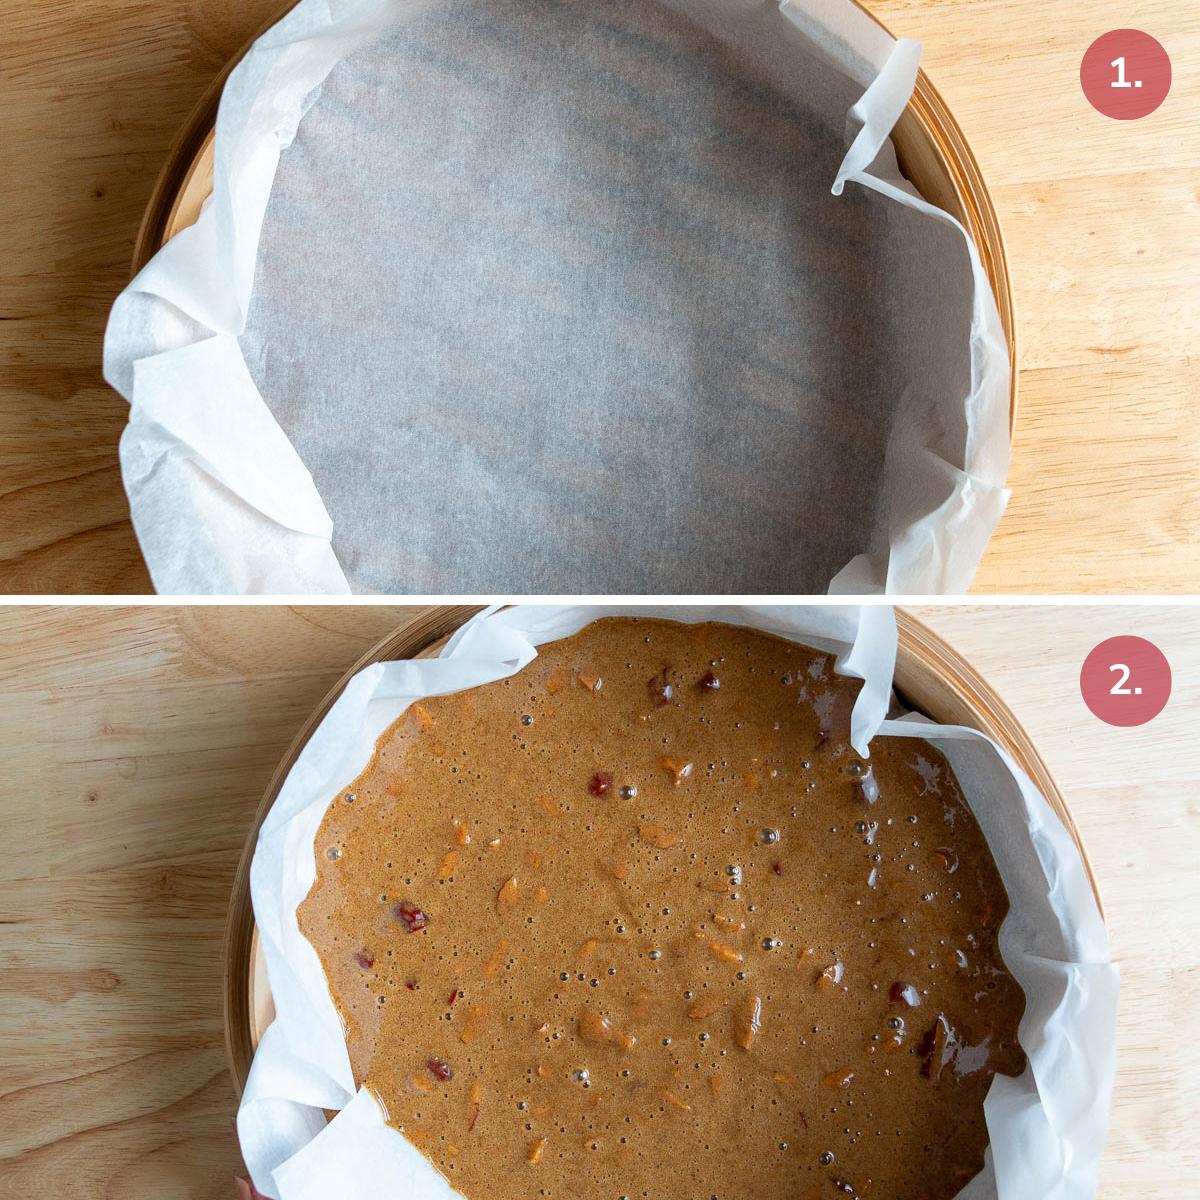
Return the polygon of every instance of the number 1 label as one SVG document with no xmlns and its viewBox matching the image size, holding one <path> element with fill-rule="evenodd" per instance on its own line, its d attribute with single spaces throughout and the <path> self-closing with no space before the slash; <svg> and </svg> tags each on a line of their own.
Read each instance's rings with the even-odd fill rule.
<svg viewBox="0 0 1200 1200">
<path fill-rule="evenodd" d="M 1092 106 L 1101 113 L 1116 120 L 1126 121 L 1140 119 L 1155 111 L 1166 99 L 1171 87 L 1171 61 L 1164 47 L 1151 35 L 1135 29 L 1117 29 L 1101 35 L 1086 51 L 1080 67 L 1080 80 L 1083 92 Z"/>
<path fill-rule="evenodd" d="M 1137 80 L 1132 83 L 1128 82 L 1125 78 L 1125 57 L 1121 56 L 1114 60 L 1110 65 L 1117 68 L 1117 80 L 1110 85 L 1114 88 L 1118 88 L 1123 89 L 1132 87 L 1137 88 L 1142 88 L 1142 80 Z"/>
</svg>

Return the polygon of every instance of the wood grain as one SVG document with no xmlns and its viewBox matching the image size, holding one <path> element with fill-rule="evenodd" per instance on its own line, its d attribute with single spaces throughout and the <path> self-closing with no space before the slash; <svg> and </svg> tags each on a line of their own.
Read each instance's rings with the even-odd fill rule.
<svg viewBox="0 0 1200 1200">
<path fill-rule="evenodd" d="M 140 593 L 152 590 L 131 526 L 117 462 L 117 445 L 129 408 L 102 380 L 100 350 L 109 307 L 128 280 L 128 266 L 143 210 L 178 130 L 205 89 L 252 32 L 280 8 L 279 0 L 43 0 L 37 4 L 0 0 L 0 164 L 5 175 L 0 224 L 0 590 L 9 593 Z"/>
<path fill-rule="evenodd" d="M 1082 5 L 1055 0 L 871 0 L 872 8 L 894 33 L 924 40 L 923 62 L 969 139 L 1000 214 L 1017 298 L 1020 380 L 1010 508 L 984 559 L 973 590 L 994 593 L 1192 593 L 1200 591 L 1200 441 L 1195 418 L 1200 402 L 1200 375 L 1193 357 L 1200 340 L 1200 129 L 1200 75 L 1186 66 L 1200 58 L 1200 7 L 1188 0 L 1144 0 L 1133 8 L 1119 0 L 1090 0 Z M 1167 48 L 1175 66 L 1172 92 L 1158 112 L 1137 122 L 1112 121 L 1093 111 L 1080 91 L 1078 74 L 1083 52 L 1100 33 L 1132 25 L 1154 34 Z"/>
<path fill-rule="evenodd" d="M 1196 470 L 1200 375 L 1190 355 L 1200 336 L 1200 121 L 1200 77 L 1183 67 L 1200 56 L 1200 9 L 1189 0 L 1142 0 L 1135 23 L 1162 39 L 1176 62 L 1174 90 L 1161 110 L 1140 122 L 1112 122 L 1091 111 L 1078 88 L 1078 60 L 1095 35 L 1130 23 L 1129 6 L 1107 0 L 866 0 L 895 33 L 923 38 L 927 71 L 966 132 L 1001 215 L 1017 292 L 1021 379 L 1010 510 L 984 561 L 975 589 L 987 592 L 1191 592 L 1200 589 L 1200 475 Z M 283 6 L 279 0 L 45 0 L 34 6 L 0 0 L 0 142 L 6 182 L 0 245 L 0 592 L 145 592 L 150 586 L 128 522 L 115 453 L 127 406 L 102 384 L 99 348 L 108 307 L 124 283 L 139 224 L 158 172 L 194 104 L 248 37 Z"/>
<path fill-rule="evenodd" d="M 33 1200 L 222 1200 L 238 1160 L 229 1124 L 235 1104 L 222 1038 L 221 936 L 240 847 L 275 767 L 309 714 L 342 672 L 413 610 L 370 607 L 0 609 L 0 646 L 6 685 L 0 693 L 0 738 L 7 752 L 0 806 L 8 853 L 0 870 L 0 1195 Z M 1200 1045 L 1190 1032 L 1200 1000 L 1200 879 L 1192 863 L 1200 831 L 1193 721 L 1200 701 L 1200 608 L 947 607 L 913 609 L 989 679 L 1032 737 L 1067 798 L 1098 878 L 1123 979 L 1118 1090 L 1103 1170 L 1102 1200 L 1174 1200 L 1189 1193 L 1200 1158 L 1190 1127 L 1200 1101 Z M 1151 637 L 1175 669 L 1175 695 L 1163 715 L 1141 730 L 1113 730 L 1089 716 L 1078 696 L 1077 676 L 1085 652 L 1106 636 L 1131 632 Z"/>
<path fill-rule="evenodd" d="M 0 609 L 0 650 L 5 686 L 0 696 L 0 739 L 6 758 L 0 813 L 7 851 L 0 872 L 0 1196 L 36 1200 L 208 1200 L 231 1198 L 239 1159 L 230 1123 L 237 1106 L 224 1046 L 221 976 L 223 935 L 231 888 L 245 833 L 271 774 L 300 724 L 347 667 L 405 617 L 405 609 L 373 607 L 333 608 Z"/>
</svg>

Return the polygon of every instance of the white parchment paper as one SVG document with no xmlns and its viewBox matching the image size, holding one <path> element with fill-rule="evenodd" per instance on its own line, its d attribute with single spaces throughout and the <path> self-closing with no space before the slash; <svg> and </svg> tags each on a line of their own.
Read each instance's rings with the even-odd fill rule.
<svg viewBox="0 0 1200 1200">
<path fill-rule="evenodd" d="M 673 593 L 953 592 L 965 590 L 1006 501 L 1009 369 L 996 307 L 974 246 L 956 221 L 921 200 L 899 175 L 888 136 L 913 90 L 920 46 L 891 38 L 850 0 L 364 0 L 301 0 L 231 74 L 218 116 L 215 195 L 198 223 L 168 244 L 116 302 L 106 341 L 106 377 L 132 404 L 120 454 L 134 525 L 160 592 Z"/>
<path fill-rule="evenodd" d="M 1103 924 L 1075 843 L 1029 780 L 996 744 L 969 729 L 933 724 L 922 718 L 887 719 L 896 651 L 893 611 L 881 606 L 672 607 L 575 606 L 522 606 L 480 615 L 458 632 L 438 659 L 378 663 L 355 676 L 300 754 L 262 828 L 251 868 L 252 899 L 277 1013 L 256 1054 L 237 1120 L 242 1149 L 258 1189 L 276 1200 L 448 1200 L 457 1195 L 412 1144 L 387 1124 L 369 1091 L 356 1091 L 341 1026 L 316 952 L 299 931 L 295 912 L 316 879 L 314 839 L 330 800 L 369 763 L 377 737 L 416 699 L 471 687 L 513 674 L 534 659 L 537 645 L 574 633 L 599 616 L 636 613 L 690 622 L 717 620 L 754 627 L 838 654 L 837 671 L 865 680 L 852 714 L 852 744 L 863 753 L 873 737 L 918 736 L 933 740 L 948 758 L 992 850 L 1012 904 L 999 936 L 1003 958 L 1028 997 L 1019 1037 L 1029 1062 L 1021 1078 L 995 1077 L 984 1106 L 991 1140 L 985 1168 L 960 1194 L 960 1200 L 1092 1200 L 1107 1123 L 1115 1068 L 1117 981 Z M 327 1125 L 323 1109 L 339 1111 Z"/>
</svg>

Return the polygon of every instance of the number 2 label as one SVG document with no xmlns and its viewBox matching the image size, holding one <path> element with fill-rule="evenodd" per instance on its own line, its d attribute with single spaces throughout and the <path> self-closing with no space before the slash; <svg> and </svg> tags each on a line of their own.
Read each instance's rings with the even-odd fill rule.
<svg viewBox="0 0 1200 1200">
<path fill-rule="evenodd" d="M 1142 687 L 1137 687 L 1130 689 L 1125 686 L 1129 679 L 1131 673 L 1128 666 L 1120 663 L 1109 665 L 1109 671 L 1113 673 L 1119 673 L 1120 677 L 1110 690 L 1111 695 L 1125 696 L 1142 694 Z"/>
<path fill-rule="evenodd" d="M 1130 635 L 1109 637 L 1097 645 L 1086 656 L 1080 672 L 1080 688 L 1083 701 L 1092 714 L 1108 725 L 1129 728 L 1145 724 L 1159 715 L 1169 700 L 1172 682 L 1170 665 L 1162 651 L 1147 639 Z"/>
</svg>

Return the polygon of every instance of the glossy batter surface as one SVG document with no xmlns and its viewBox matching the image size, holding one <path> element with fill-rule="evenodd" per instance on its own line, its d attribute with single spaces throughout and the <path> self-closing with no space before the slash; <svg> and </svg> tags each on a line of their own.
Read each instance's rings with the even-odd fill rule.
<svg viewBox="0 0 1200 1200">
<path fill-rule="evenodd" d="M 611 618 L 542 649 L 536 661 L 514 678 L 414 706 L 382 736 L 372 765 L 331 805 L 317 837 L 318 879 L 300 911 L 301 928 L 318 949 L 344 1022 L 356 1077 L 374 1090 L 394 1123 L 468 1199 L 725 1200 L 949 1200 L 982 1165 L 987 1136 L 981 1105 L 994 1072 L 1023 1069 L 1016 1033 L 1025 998 L 1000 961 L 995 938 L 1008 901 L 985 842 L 942 755 L 919 739 L 875 739 L 869 763 L 849 749 L 849 714 L 860 683 L 834 675 L 831 656 L 742 628 Z"/>
</svg>

